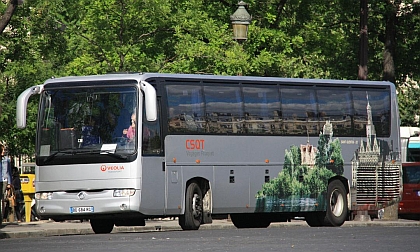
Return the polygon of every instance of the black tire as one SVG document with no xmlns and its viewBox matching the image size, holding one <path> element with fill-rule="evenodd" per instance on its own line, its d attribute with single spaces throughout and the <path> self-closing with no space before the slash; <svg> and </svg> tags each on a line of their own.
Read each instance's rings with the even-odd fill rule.
<svg viewBox="0 0 420 252">
<path fill-rule="evenodd" d="M 185 210 L 184 215 L 179 216 L 179 224 L 183 230 L 198 230 L 203 220 L 203 207 L 202 192 L 198 184 L 192 181 L 188 186 L 186 193 L 185 204 Z"/>
<path fill-rule="evenodd" d="M 265 215 L 257 214 L 231 214 L 230 216 L 231 220 L 235 227 L 239 229 L 246 228 L 267 228 L 271 223 L 270 219 Z"/>
<path fill-rule="evenodd" d="M 111 233 L 113 229 L 114 225 L 113 221 L 109 220 L 101 219 L 91 219 L 90 222 L 92 229 L 93 230 L 95 234 L 104 234 Z"/>
<path fill-rule="evenodd" d="M 315 213 L 310 213 L 305 216 L 305 219 L 307 223 L 310 227 L 320 227 L 325 226 L 325 224 L 326 212 L 313 212 Z"/>
<path fill-rule="evenodd" d="M 347 218 L 348 213 L 347 202 L 347 194 L 344 186 L 342 182 L 338 180 L 334 180 L 329 184 L 327 194 L 327 209 L 325 221 L 327 225 L 336 226 L 340 226 L 344 223 Z"/>
</svg>

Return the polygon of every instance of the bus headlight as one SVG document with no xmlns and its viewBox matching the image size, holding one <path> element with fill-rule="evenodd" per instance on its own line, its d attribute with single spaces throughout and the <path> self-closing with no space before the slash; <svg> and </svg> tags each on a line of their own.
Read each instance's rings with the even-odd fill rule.
<svg viewBox="0 0 420 252">
<path fill-rule="evenodd" d="M 52 197 L 53 193 L 51 192 L 44 192 L 42 193 L 35 193 L 35 199 L 38 200 L 48 200 L 52 199 Z"/>
<path fill-rule="evenodd" d="M 115 190 L 114 191 L 113 196 L 116 197 L 121 197 L 132 196 L 134 195 L 136 190 L 134 189 L 117 189 Z"/>
</svg>

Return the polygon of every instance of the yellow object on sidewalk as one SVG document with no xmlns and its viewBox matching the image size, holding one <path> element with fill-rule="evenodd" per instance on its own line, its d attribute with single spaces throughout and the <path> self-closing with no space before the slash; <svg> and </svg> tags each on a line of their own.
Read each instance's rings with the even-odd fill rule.
<svg viewBox="0 0 420 252">
<path fill-rule="evenodd" d="M 25 219 L 26 223 L 31 221 L 31 217 L 32 199 L 34 199 L 35 193 L 35 174 L 22 174 L 20 175 L 21 181 L 21 189 L 23 193 L 24 197 L 25 209 Z"/>
</svg>

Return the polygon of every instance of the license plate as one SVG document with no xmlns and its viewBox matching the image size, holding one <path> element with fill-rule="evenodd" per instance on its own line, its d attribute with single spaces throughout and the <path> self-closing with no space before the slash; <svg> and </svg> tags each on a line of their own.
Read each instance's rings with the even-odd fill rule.
<svg viewBox="0 0 420 252">
<path fill-rule="evenodd" d="M 89 213 L 94 212 L 94 207 L 92 206 L 88 206 L 86 207 L 70 207 L 70 213 Z"/>
</svg>

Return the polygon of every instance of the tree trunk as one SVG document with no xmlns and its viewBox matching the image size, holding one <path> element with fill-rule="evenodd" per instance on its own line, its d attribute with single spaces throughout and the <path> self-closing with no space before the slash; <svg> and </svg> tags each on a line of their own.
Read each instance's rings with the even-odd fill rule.
<svg viewBox="0 0 420 252">
<path fill-rule="evenodd" d="M 396 26 L 398 17 L 397 16 L 397 12 L 402 1 L 396 1 L 393 3 L 388 3 L 391 5 L 388 12 L 385 17 L 386 17 L 386 24 L 385 35 L 383 60 L 383 80 L 391 82 L 395 84 L 396 79 L 395 74 L 394 55 L 395 57 L 396 33 Z"/>
<path fill-rule="evenodd" d="M 17 0 L 9 0 L 7 5 L 5 13 L 0 17 L 0 34 L 2 34 L 4 30 L 9 23 L 12 17 L 14 12 L 16 9 L 19 3 L 19 1 Z"/>
<path fill-rule="evenodd" d="M 368 28 L 367 24 L 368 20 L 368 5 L 367 0 L 361 0 L 360 3 L 360 28 L 359 49 L 359 60 L 358 79 L 361 80 L 367 80 L 368 68 L 367 69 L 368 57 Z"/>
</svg>

